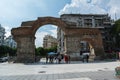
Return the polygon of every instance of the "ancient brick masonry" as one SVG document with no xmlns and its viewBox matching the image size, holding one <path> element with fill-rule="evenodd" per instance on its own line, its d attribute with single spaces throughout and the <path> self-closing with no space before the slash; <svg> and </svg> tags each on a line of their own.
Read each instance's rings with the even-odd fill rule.
<svg viewBox="0 0 120 80">
<path fill-rule="evenodd" d="M 78 55 L 73 53 L 79 53 L 79 45 L 78 45 L 80 41 L 84 41 L 82 40 L 89 42 L 95 50 L 95 55 L 91 55 L 91 60 L 94 60 L 95 56 L 103 55 L 100 53 L 103 53 L 103 47 L 101 35 L 98 29 L 93 29 L 95 28 L 90 29 L 86 28 L 78 29 L 70 28 L 69 26 L 71 25 L 68 25 L 64 22 L 66 21 L 61 20 L 61 18 L 48 17 L 39 17 L 37 20 L 25 22 L 22 23 L 21 27 L 15 28 L 12 29 L 11 32 L 14 38 L 17 43 L 17 57 L 16 62 L 23 63 L 28 63 L 35 62 L 35 34 L 38 28 L 42 26 L 47 24 L 51 24 L 55 25 L 59 27 L 64 31 L 65 37 L 65 53 L 69 54 L 71 55 L 71 59 L 75 60 L 75 59 L 77 60 Z"/>
</svg>

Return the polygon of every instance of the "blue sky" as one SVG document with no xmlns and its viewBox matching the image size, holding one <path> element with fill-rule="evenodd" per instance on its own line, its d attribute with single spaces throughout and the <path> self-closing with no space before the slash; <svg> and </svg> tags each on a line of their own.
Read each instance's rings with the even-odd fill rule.
<svg viewBox="0 0 120 80">
<path fill-rule="evenodd" d="M 70 3 L 70 0 L 60 0 L 62 1 L 54 0 L 2 0 L 0 3 L 0 22 L 1 24 L 6 26 L 15 27 L 20 26 L 21 22 L 24 21 L 37 19 L 37 17 L 50 16 L 52 16 L 59 17 L 58 12 L 67 4 L 65 3 Z"/>
<path fill-rule="evenodd" d="M 68 13 L 67 14 L 71 13 L 80 14 L 107 14 L 107 13 L 112 17 L 110 18 L 115 19 L 115 13 L 117 17 L 117 19 L 120 18 L 120 0 L 1 0 L 0 3 L 0 23 L 4 28 L 5 26 L 6 32 L 6 36 L 10 35 L 10 32 L 11 28 L 20 27 L 21 22 L 26 21 L 32 20 L 36 20 L 38 18 L 36 17 L 40 17 L 49 16 L 58 17 L 62 14 Z M 53 25 L 47 25 L 42 27 L 37 31 L 36 35 L 37 39 L 36 40 L 36 44 L 40 44 L 36 46 L 42 46 L 42 39 L 44 35 L 49 34 L 50 34 L 56 37 L 56 29 L 57 27 Z"/>
</svg>

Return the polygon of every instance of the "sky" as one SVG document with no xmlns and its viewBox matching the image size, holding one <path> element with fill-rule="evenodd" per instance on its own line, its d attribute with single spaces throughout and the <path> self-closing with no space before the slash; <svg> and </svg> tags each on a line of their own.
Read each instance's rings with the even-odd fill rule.
<svg viewBox="0 0 120 80">
<path fill-rule="evenodd" d="M 9 31 L 13 28 L 20 27 L 21 23 L 21 22 L 25 21 L 36 20 L 38 16 L 39 17 L 51 16 L 54 17 L 60 17 L 61 14 L 70 14 L 68 13 L 77 14 L 109 14 L 110 17 L 115 20 L 120 18 L 120 0 L 1 0 L 0 3 L 0 23 L 6 30 L 6 36 L 9 36 L 11 32 Z M 36 42 L 35 40 L 36 46 L 42 46 L 42 42 L 44 35 L 50 34 L 55 37 L 57 36 L 56 32 L 57 26 L 53 25 L 45 25 L 38 29 L 38 30 L 35 36 L 36 36 Z M 116 18 L 115 16 L 116 14 Z"/>
</svg>

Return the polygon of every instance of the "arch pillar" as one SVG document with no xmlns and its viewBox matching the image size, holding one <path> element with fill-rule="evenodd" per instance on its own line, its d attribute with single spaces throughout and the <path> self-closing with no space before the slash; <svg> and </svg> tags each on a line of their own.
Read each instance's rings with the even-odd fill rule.
<svg viewBox="0 0 120 80">
<path fill-rule="evenodd" d="M 64 31 L 66 29 L 64 28 L 68 26 L 67 25 L 63 20 L 62 22 L 61 18 L 49 17 L 40 17 L 36 20 L 32 21 L 22 22 L 21 27 L 15 28 L 12 29 L 11 32 L 15 41 L 17 42 L 17 55 L 16 62 L 25 63 L 35 62 L 35 46 L 34 41 L 35 43 L 35 37 L 34 37 L 36 32 L 38 29 L 39 28 L 44 25 L 49 24 L 57 25 L 59 27 Z"/>
<path fill-rule="evenodd" d="M 93 38 L 91 44 L 92 45 L 91 50 L 90 58 L 89 59 L 90 61 L 94 61 L 94 59 L 104 59 L 104 50 L 103 46 L 102 37 L 100 33 L 101 32 L 99 32 L 94 40 Z"/>
<path fill-rule="evenodd" d="M 35 62 L 35 47 L 34 43 L 35 41 L 35 37 L 30 34 L 27 34 L 28 31 L 29 33 L 29 28 L 27 31 L 24 27 L 20 27 L 18 31 L 18 29 L 14 29 L 12 30 L 13 34 L 12 34 L 14 37 L 14 39 L 17 43 L 17 54 L 15 62 L 20 63 L 31 63 Z M 21 30 L 23 30 L 21 34 L 21 31 L 19 34 L 19 30 L 23 29 Z"/>
<path fill-rule="evenodd" d="M 89 59 L 90 61 L 94 61 L 94 59 L 100 59 L 104 58 L 104 50 L 103 45 L 102 38 L 101 34 L 99 30 L 95 28 L 90 28 L 92 29 L 88 28 L 84 28 L 76 29 L 70 28 L 72 29 L 68 28 L 64 31 L 68 34 L 65 35 L 65 43 L 66 41 L 65 46 L 65 50 L 66 54 L 67 54 L 71 55 L 71 59 L 76 60 L 80 58 L 80 53 L 79 49 L 80 47 L 79 42 L 81 41 L 85 41 L 89 43 L 89 46 L 91 50 L 90 49 L 90 54 Z"/>
<path fill-rule="evenodd" d="M 25 63 L 30 63 L 35 62 L 35 50 L 34 41 L 34 37 L 29 37 L 25 36 L 23 37 L 17 37 L 17 41 L 16 39 L 17 43 L 17 47 L 18 45 L 17 50 L 17 58 L 16 62 Z"/>
</svg>

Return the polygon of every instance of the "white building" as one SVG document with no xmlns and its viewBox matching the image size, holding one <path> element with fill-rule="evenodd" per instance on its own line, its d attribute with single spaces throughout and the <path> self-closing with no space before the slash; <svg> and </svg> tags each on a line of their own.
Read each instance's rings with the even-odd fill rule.
<svg viewBox="0 0 120 80">
<path fill-rule="evenodd" d="M 13 40 L 13 36 L 11 36 L 7 37 L 4 41 L 4 45 L 8 46 L 12 48 L 16 48 L 17 47 L 17 43 Z"/>
<path fill-rule="evenodd" d="M 45 48 L 49 48 L 57 46 L 57 39 L 50 35 L 45 35 L 45 37 L 43 39 L 43 47 Z"/>
<path fill-rule="evenodd" d="M 5 33 L 5 28 L 2 27 L 0 23 L 0 46 L 3 45 L 4 45 L 4 41 Z"/>
<path fill-rule="evenodd" d="M 57 48 L 57 52 L 62 54 L 62 52 L 63 54 L 65 50 L 64 45 L 65 45 L 64 42 L 64 32 L 59 28 L 57 28 L 57 42 L 58 40 Z"/>
<path fill-rule="evenodd" d="M 12 48 L 16 48 L 17 47 L 17 43 L 13 40 L 13 36 L 10 36 L 5 39 L 5 28 L 2 27 L 0 23 L 0 46 L 3 45 L 8 46 Z"/>
</svg>

